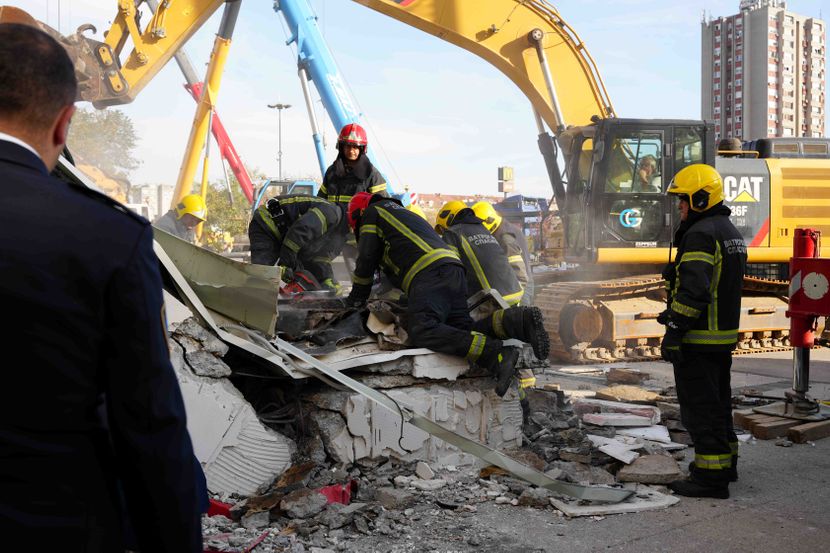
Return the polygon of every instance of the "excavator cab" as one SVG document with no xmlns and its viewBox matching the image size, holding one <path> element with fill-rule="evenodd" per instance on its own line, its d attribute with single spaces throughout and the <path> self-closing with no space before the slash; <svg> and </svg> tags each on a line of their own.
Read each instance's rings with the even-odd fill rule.
<svg viewBox="0 0 830 553">
<path fill-rule="evenodd" d="M 559 135 L 559 139 L 566 161 L 567 190 L 564 213 L 567 259 L 574 262 L 609 263 L 644 263 L 655 257 L 654 263 L 665 262 L 667 256 L 656 251 L 669 247 L 674 229 L 679 222 L 673 200 L 664 193 L 674 174 L 685 166 L 696 163 L 714 164 L 714 134 L 712 126 L 700 121 L 666 120 L 643 120 L 610 118 L 598 120 L 594 125 L 570 128 Z"/>
</svg>

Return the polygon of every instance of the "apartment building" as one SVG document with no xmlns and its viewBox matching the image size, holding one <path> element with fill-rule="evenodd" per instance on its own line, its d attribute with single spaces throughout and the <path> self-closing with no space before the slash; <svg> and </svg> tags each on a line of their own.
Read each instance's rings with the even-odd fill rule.
<svg viewBox="0 0 830 553">
<path fill-rule="evenodd" d="M 794 14 L 788 11 L 785 0 L 741 0 L 738 14 L 715 18 L 704 16 L 702 23 L 701 93 L 703 119 L 714 121 L 716 138 L 734 137 L 745 140 L 767 137 L 824 137 L 826 80 L 826 25 L 821 19 Z"/>
</svg>

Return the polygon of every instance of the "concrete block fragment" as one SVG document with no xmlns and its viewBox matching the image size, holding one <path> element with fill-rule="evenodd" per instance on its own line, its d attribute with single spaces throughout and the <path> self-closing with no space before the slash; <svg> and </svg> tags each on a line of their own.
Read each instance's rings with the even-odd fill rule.
<svg viewBox="0 0 830 553">
<path fill-rule="evenodd" d="M 326 450 L 333 460 L 339 464 L 348 464 L 355 461 L 354 440 L 347 430 L 345 421 L 341 415 L 330 411 L 320 410 L 310 414 L 312 422 L 316 426 L 319 436 L 322 440 Z"/>
<path fill-rule="evenodd" d="M 386 487 L 377 489 L 376 500 L 385 508 L 391 510 L 399 510 L 404 509 L 414 504 L 416 499 L 414 494 L 405 491 L 393 488 Z"/>
<path fill-rule="evenodd" d="M 406 488 L 410 485 L 412 478 L 403 475 L 399 475 L 394 477 L 393 482 L 396 488 L 400 488 L 402 489 Z"/>
<path fill-rule="evenodd" d="M 185 353 L 185 358 L 190 368 L 196 375 L 211 378 L 223 378 L 231 376 L 232 370 L 222 359 L 203 349 Z"/>
<path fill-rule="evenodd" d="M 266 527 L 270 522 L 270 511 L 258 511 L 260 512 L 247 513 L 242 517 L 240 522 L 243 527 L 247 529 L 258 529 Z"/>
<path fill-rule="evenodd" d="M 661 411 L 662 415 L 665 419 L 669 419 L 680 420 L 680 407 L 678 403 L 661 402 L 657 401 L 656 405 Z"/>
<path fill-rule="evenodd" d="M 622 482 L 635 482 L 649 484 L 665 484 L 683 478 L 677 461 L 671 457 L 664 455 L 646 455 L 638 458 L 632 464 L 621 468 L 616 477 Z"/>
<path fill-rule="evenodd" d="M 518 505 L 539 508 L 544 508 L 548 506 L 551 493 L 549 490 L 542 488 L 526 488 L 518 498 Z"/>
<path fill-rule="evenodd" d="M 327 498 L 317 490 L 305 488 L 294 491 L 284 497 L 280 503 L 280 508 L 287 513 L 289 517 L 301 519 L 311 517 L 322 511 L 327 505 Z"/>
<path fill-rule="evenodd" d="M 197 322 L 195 318 L 191 317 L 186 319 L 176 326 L 174 332 L 177 335 L 190 337 L 200 343 L 201 348 L 217 356 L 222 357 L 227 353 L 230 347 L 221 340 L 209 330 L 203 327 Z"/>
<path fill-rule="evenodd" d="M 256 494 L 258 489 L 268 485 L 288 467 L 296 447 L 293 441 L 264 425 L 259 421 L 253 408 L 227 379 L 216 379 L 201 377 L 180 366 L 176 371 L 185 404 L 188 427 L 196 456 L 203 466 L 209 490 L 216 493 L 235 493 L 247 496 Z"/>
<path fill-rule="evenodd" d="M 561 470 L 561 475 L 557 478 L 567 481 L 580 484 L 615 484 L 616 480 L 612 474 L 602 468 L 583 464 L 563 461 L 554 461 L 551 468 Z"/>
<path fill-rule="evenodd" d="M 657 425 L 639 428 L 630 428 L 618 429 L 617 433 L 621 435 L 644 439 L 656 442 L 669 443 L 672 441 L 668 430 L 665 426 Z"/>
<path fill-rule="evenodd" d="M 424 491 L 435 491 L 444 487 L 447 485 L 447 480 L 440 479 L 424 480 L 416 479 L 411 481 L 411 486 L 419 490 Z"/>
<path fill-rule="evenodd" d="M 575 414 L 579 415 L 583 415 L 587 413 L 623 413 L 650 418 L 652 424 L 657 424 L 660 420 L 660 410 L 655 407 L 646 405 L 638 405 L 626 403 L 586 398 L 577 398 L 573 400 L 573 409 Z"/>
<path fill-rule="evenodd" d="M 351 523 L 354 517 L 354 510 L 348 510 L 348 506 L 337 503 L 333 503 L 327 505 L 320 515 L 316 517 L 318 521 L 326 526 L 331 530 L 343 527 Z"/>
<path fill-rule="evenodd" d="M 587 413 L 582 416 L 582 420 L 587 423 L 599 426 L 630 427 L 638 427 L 651 426 L 652 420 L 649 418 L 631 414 L 621 413 Z"/>
<path fill-rule="evenodd" d="M 419 461 L 416 466 L 415 472 L 417 476 L 423 480 L 429 480 L 433 478 L 435 474 L 428 464 L 422 461 Z"/>
<path fill-rule="evenodd" d="M 470 368 L 469 363 L 462 358 L 455 356 L 437 353 L 413 356 L 412 372 L 411 373 L 413 377 L 436 380 L 447 380 L 454 381 L 460 376 L 467 373 Z"/>
</svg>

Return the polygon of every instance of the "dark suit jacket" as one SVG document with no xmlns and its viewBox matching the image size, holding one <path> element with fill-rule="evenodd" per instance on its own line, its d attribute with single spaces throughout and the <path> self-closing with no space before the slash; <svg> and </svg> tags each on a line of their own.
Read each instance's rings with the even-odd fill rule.
<svg viewBox="0 0 830 553">
<path fill-rule="evenodd" d="M 122 494 L 142 551 L 196 552 L 202 550 L 199 508 L 203 482 L 187 431 L 181 394 L 168 354 L 158 261 L 152 249 L 152 232 L 149 223 L 103 195 L 49 176 L 42 160 L 20 146 L 0 140 L 0 380 L 0 528 L 4 537 L 23 540 L 37 551 L 123 551 L 118 497 Z"/>
</svg>

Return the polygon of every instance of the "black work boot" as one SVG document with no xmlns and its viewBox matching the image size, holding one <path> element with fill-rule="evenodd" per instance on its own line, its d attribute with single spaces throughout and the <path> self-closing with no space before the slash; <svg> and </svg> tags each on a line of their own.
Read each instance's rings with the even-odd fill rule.
<svg viewBox="0 0 830 553">
<path fill-rule="evenodd" d="M 483 352 L 479 358 L 477 364 L 488 369 L 496 380 L 495 392 L 498 396 L 503 397 L 509 389 L 512 380 L 516 372 L 516 367 L 519 357 L 519 353 L 516 347 L 507 347 L 503 346 L 500 340 L 492 339 L 488 339 Z"/>
<path fill-rule="evenodd" d="M 544 327 L 544 320 L 542 312 L 538 307 L 524 306 L 506 308 L 500 316 L 498 312 L 493 316 L 493 326 L 497 334 L 502 330 L 506 338 L 516 338 L 531 345 L 536 359 L 545 360 L 549 357 L 550 347 L 549 337 Z M 500 325 L 497 319 L 501 318 Z"/>
<path fill-rule="evenodd" d="M 717 485 L 704 483 L 691 477 L 690 479 L 673 481 L 667 485 L 674 493 L 682 496 L 691 497 L 729 499 L 728 483 L 725 483 Z"/>
</svg>

